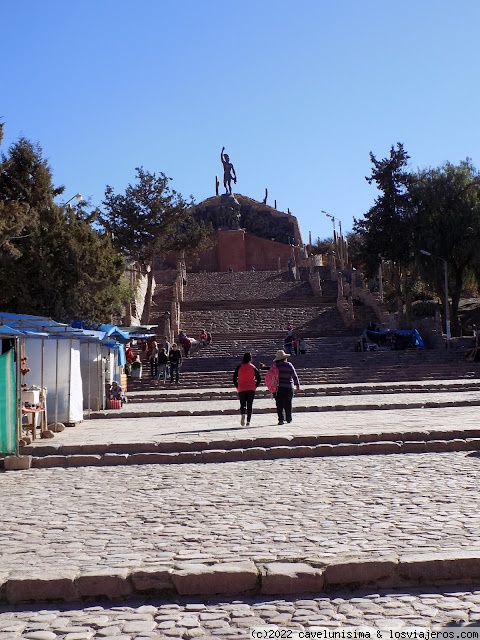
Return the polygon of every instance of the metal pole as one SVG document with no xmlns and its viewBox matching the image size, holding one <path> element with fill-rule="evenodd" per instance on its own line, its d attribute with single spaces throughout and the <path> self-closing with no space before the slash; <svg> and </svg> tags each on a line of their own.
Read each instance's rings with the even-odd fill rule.
<svg viewBox="0 0 480 640">
<path fill-rule="evenodd" d="M 444 278 L 445 300 L 445 313 L 446 335 L 446 348 L 449 349 L 450 345 L 451 334 L 450 327 L 449 300 L 448 291 L 447 264 L 446 259 L 440 258 L 443 262 L 444 270 Z"/>
<path fill-rule="evenodd" d="M 341 225 L 341 221 L 339 220 L 338 219 L 339 227 L 339 241 L 340 261 L 342 271 L 345 267 L 344 253 L 343 246 L 343 238 Z"/>
<path fill-rule="evenodd" d="M 334 257 L 334 268 L 336 271 L 337 265 L 337 255 L 338 251 L 337 242 L 337 238 L 335 222 L 335 217 L 330 214 L 326 213 L 324 214 L 332 220 L 333 230 L 333 235 Z"/>
<path fill-rule="evenodd" d="M 383 302 L 383 258 L 379 266 L 379 293 L 381 301 Z"/>
<path fill-rule="evenodd" d="M 22 435 L 23 416 L 22 409 L 22 404 L 21 371 L 21 355 L 24 348 L 25 339 L 17 337 L 14 340 L 14 350 L 16 362 L 15 364 L 16 374 L 16 378 L 15 382 L 16 386 L 16 413 L 15 436 L 15 456 L 19 457 L 19 440 Z"/>
<path fill-rule="evenodd" d="M 58 385 L 59 363 L 59 339 L 57 335 L 56 340 L 56 357 L 55 380 L 55 424 L 58 423 Z"/>
<path fill-rule="evenodd" d="M 333 258 L 334 266 L 335 271 L 337 267 L 337 255 L 338 251 L 337 244 L 337 239 L 335 223 L 335 219 L 333 215 L 327 214 L 326 215 L 331 218 L 333 227 L 333 244 L 334 250 L 333 249 L 334 256 Z"/>
<path fill-rule="evenodd" d="M 47 399 L 47 395 L 48 391 L 45 386 L 45 339 L 46 338 L 42 337 L 41 342 L 41 393 L 43 398 L 44 418 L 44 426 L 46 430 L 48 425 Z"/>
<path fill-rule="evenodd" d="M 88 386 L 88 416 L 90 419 L 91 411 L 91 373 L 90 350 L 90 341 L 88 341 L 87 344 L 87 364 Z"/>
<path fill-rule="evenodd" d="M 71 398 L 72 376 L 72 358 L 73 342 L 73 338 L 70 338 L 69 343 L 70 341 L 69 350 L 69 365 L 68 392 L 67 396 L 68 402 L 68 421 L 70 424 L 72 414 L 71 405 Z M 83 404 L 83 399 L 82 402 Z M 83 405 L 82 408 L 83 410 Z"/>
</svg>

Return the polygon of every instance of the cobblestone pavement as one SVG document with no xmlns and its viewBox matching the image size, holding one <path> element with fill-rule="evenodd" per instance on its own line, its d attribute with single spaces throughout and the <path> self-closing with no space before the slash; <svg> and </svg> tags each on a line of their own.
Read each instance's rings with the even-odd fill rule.
<svg viewBox="0 0 480 640">
<path fill-rule="evenodd" d="M 463 452 L 452 453 L 266 460 L 233 463 L 34 469 L 0 474 L 0 504 L 9 506 L 2 512 L 0 576 L 70 570 L 82 574 L 184 566 L 196 562 L 208 563 L 252 559 L 258 562 L 278 560 L 321 562 L 347 557 L 368 559 L 378 554 L 480 551 L 480 513 L 477 486 L 480 458 Z M 306 596 L 289 599 L 157 600 L 0 606 L 0 639 L 60 640 L 158 638 L 248 638 L 251 626 L 273 623 L 284 627 L 384 625 L 390 627 L 437 625 L 455 623 L 480 625 L 480 592 L 465 585 L 446 592 L 429 587 L 423 591 L 339 593 L 321 597 Z M 238 415 L 217 413 L 238 409 L 238 400 L 175 401 L 175 410 L 193 411 L 211 405 L 218 415 L 149 416 L 161 403 L 132 404 L 148 409 L 144 418 L 117 417 L 90 420 L 55 435 L 54 440 L 37 440 L 35 446 L 204 440 L 210 442 L 286 435 L 373 433 L 459 429 L 478 430 L 478 406 L 459 406 L 464 401 L 480 402 L 480 395 L 472 390 L 455 393 L 437 390 L 428 394 L 409 392 L 342 397 L 328 396 L 320 400 L 329 411 L 307 411 L 320 403 L 318 396 L 295 398 L 294 424 L 278 428 L 274 413 L 255 413 L 251 428 L 240 428 Z M 273 407 L 273 400 L 258 398 L 255 408 Z M 425 401 L 425 408 L 393 408 L 397 403 L 411 405 Z M 451 406 L 429 407 L 433 399 Z M 340 403 L 349 405 L 349 411 L 336 411 Z"/>
<path fill-rule="evenodd" d="M 249 639 L 251 627 L 274 624 L 281 628 L 307 629 L 320 626 L 338 630 L 347 627 L 366 626 L 380 629 L 391 628 L 398 630 L 408 627 L 424 627 L 437 629 L 447 625 L 480 625 L 480 591 L 472 591 L 467 587 L 459 587 L 452 590 L 396 591 L 376 593 L 338 593 L 325 597 L 300 596 L 293 599 L 245 599 L 232 601 L 218 600 L 192 600 L 173 603 L 156 600 L 133 602 L 128 606 L 97 602 L 89 604 L 66 605 L 59 608 L 52 606 L 0 608 L 0 640 L 27 638 L 31 640 L 86 640 L 94 638 L 114 640 L 192 638 L 211 639 L 216 638 Z"/>
<path fill-rule="evenodd" d="M 108 468 L 49 469 L 12 472 L 1 475 L 0 503 L 9 507 L 3 512 L 0 539 L 2 551 L 2 571 L 74 569 L 80 573 L 114 568 L 131 570 L 143 567 L 176 566 L 186 562 L 297 560 L 322 561 L 342 556 L 366 558 L 375 553 L 426 552 L 480 549 L 480 514 L 477 482 L 480 458 L 461 453 L 368 456 L 308 459 L 264 460 L 240 463 L 168 466 L 149 465 Z"/>
<path fill-rule="evenodd" d="M 275 414 L 254 414 L 258 404 L 254 403 L 254 413 L 250 427 L 240 427 L 239 414 L 231 415 L 189 416 L 123 418 L 121 412 L 114 418 L 87 420 L 58 434 L 51 440 L 35 440 L 35 448 L 69 445 L 148 442 L 164 442 L 173 440 L 177 442 L 229 440 L 278 436 L 351 434 L 419 431 L 430 429 L 449 431 L 453 428 L 460 428 L 466 431 L 479 429 L 478 407 L 426 407 L 422 409 L 399 409 L 379 410 L 369 409 L 345 412 L 341 411 L 321 412 L 295 412 L 297 405 L 295 399 L 293 423 L 279 428 Z M 238 401 L 234 405 L 238 410 Z"/>
</svg>

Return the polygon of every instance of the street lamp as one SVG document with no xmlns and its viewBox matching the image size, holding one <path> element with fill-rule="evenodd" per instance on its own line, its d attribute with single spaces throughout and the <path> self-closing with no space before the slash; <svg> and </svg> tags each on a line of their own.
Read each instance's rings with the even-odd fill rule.
<svg viewBox="0 0 480 640">
<path fill-rule="evenodd" d="M 338 236 L 339 240 L 338 244 L 340 259 L 341 269 L 344 270 L 344 258 L 343 245 L 342 234 L 341 221 L 337 218 L 323 210 L 321 212 L 332 220 L 333 226 L 333 236 L 334 240 L 335 250 L 337 249 L 337 239 L 335 222 L 337 221 L 339 225 L 339 232 Z"/>
<path fill-rule="evenodd" d="M 445 316 L 446 338 L 446 348 L 450 347 L 451 334 L 450 329 L 449 302 L 448 289 L 447 266 L 447 261 L 443 258 L 425 250 L 421 248 L 420 253 L 427 256 L 441 260 L 443 264 L 444 272 L 444 280 L 445 302 Z"/>
<path fill-rule="evenodd" d="M 379 272 L 379 276 L 378 274 L 379 282 L 379 293 L 381 301 L 383 302 L 384 298 L 383 291 L 383 267 L 384 259 L 382 255 L 378 254 L 379 259 L 380 257 Z"/>
<path fill-rule="evenodd" d="M 332 215 L 323 210 L 321 212 L 332 220 L 333 226 L 334 238 L 335 236 L 336 229 L 335 225 L 335 222 L 336 218 Z"/>
<path fill-rule="evenodd" d="M 66 206 L 74 199 L 76 199 L 79 204 L 82 199 L 82 194 L 78 193 L 77 194 L 73 196 L 65 203 L 64 202 L 64 206 Z M 70 208 L 69 206 L 68 208 Z"/>
</svg>

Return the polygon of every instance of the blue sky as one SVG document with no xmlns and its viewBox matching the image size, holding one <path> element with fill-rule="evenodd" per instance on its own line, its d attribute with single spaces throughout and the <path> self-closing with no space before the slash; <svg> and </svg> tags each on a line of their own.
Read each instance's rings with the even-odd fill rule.
<svg viewBox="0 0 480 640">
<path fill-rule="evenodd" d="M 5 122 L 3 152 L 22 135 L 40 144 L 51 167 L 55 185 L 65 185 L 64 201 L 78 192 L 99 206 L 107 183 L 120 193 L 134 178 L 136 166 L 171 176 L 173 188 L 198 202 L 215 194 L 215 175 L 221 176 L 220 149 L 225 146 L 239 178 L 234 191 L 261 201 L 268 187 L 268 203 L 298 216 L 304 240 L 332 235 L 332 222 L 320 212 L 324 209 L 341 221 L 344 233 L 372 206 L 377 192 L 364 178 L 371 173 L 370 150 L 379 158 L 387 156 L 391 145 L 401 141 L 411 157 L 412 170 L 470 158 L 480 168 L 479 92 L 480 8 L 479 0 L 282 0 L 56 0 L 2 0 L 1 11 L 2 75 L 0 79 L 0 114 Z"/>
</svg>

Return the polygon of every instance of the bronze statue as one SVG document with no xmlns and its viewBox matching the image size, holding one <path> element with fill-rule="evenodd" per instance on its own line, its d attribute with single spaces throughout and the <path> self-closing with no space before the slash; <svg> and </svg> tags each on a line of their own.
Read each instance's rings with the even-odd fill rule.
<svg viewBox="0 0 480 640">
<path fill-rule="evenodd" d="M 224 171 L 224 181 L 225 193 L 232 194 L 232 189 L 231 184 L 232 178 L 236 185 L 237 180 L 235 171 L 232 163 L 231 163 L 228 155 L 223 153 L 225 148 L 226 147 L 222 147 L 221 156 L 221 161 L 223 165 Z"/>
</svg>

